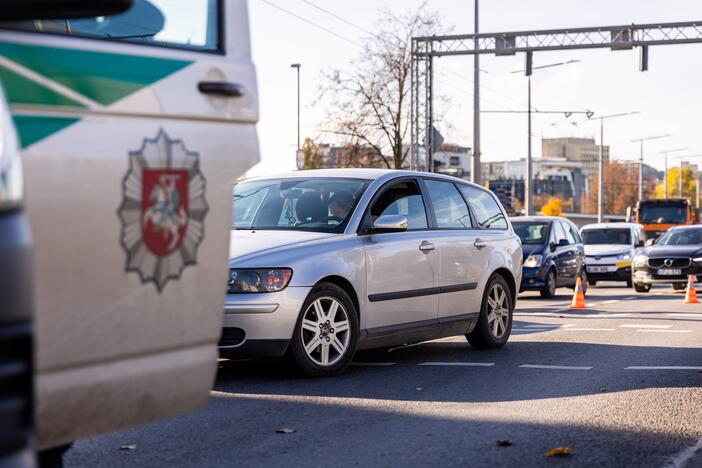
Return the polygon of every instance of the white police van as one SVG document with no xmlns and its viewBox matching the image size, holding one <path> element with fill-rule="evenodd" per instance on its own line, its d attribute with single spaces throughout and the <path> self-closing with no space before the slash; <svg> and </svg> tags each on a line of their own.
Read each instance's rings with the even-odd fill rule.
<svg viewBox="0 0 702 468">
<path fill-rule="evenodd" d="M 0 24 L 0 77 L 19 138 L 24 173 L 25 205 L 33 240 L 37 446 L 44 449 L 64 445 L 79 438 L 191 410 L 205 405 L 215 374 L 226 282 L 233 181 L 259 160 L 255 125 L 258 118 L 256 79 L 250 49 L 246 0 L 73 0 L 66 2 L 36 2 L 38 20 L 7 22 Z M 86 17 L 85 13 L 112 4 L 127 8 L 119 15 Z M 31 4 L 13 0 L 4 5 L 26 10 Z"/>
</svg>

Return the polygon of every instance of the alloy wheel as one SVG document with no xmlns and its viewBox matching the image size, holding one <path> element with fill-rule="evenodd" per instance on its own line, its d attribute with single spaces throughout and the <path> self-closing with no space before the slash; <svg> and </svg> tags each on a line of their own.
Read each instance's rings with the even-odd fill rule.
<svg viewBox="0 0 702 468">
<path fill-rule="evenodd" d="M 348 349 L 350 340 L 350 325 L 347 311 L 339 301 L 333 297 L 325 296 L 317 299 L 308 307 L 303 316 L 301 323 L 301 336 L 303 347 L 309 359 L 318 365 L 327 367 L 335 364 L 343 357 Z"/>
<path fill-rule="evenodd" d="M 499 339 L 506 333 L 509 320 L 508 296 L 505 290 L 501 284 L 498 283 L 493 285 L 487 298 L 488 310 L 488 326 L 494 338 Z"/>
</svg>

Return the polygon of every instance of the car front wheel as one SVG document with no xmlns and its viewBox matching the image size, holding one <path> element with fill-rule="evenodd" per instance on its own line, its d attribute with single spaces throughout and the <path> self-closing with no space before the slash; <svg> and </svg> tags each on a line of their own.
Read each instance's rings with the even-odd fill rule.
<svg viewBox="0 0 702 468">
<path fill-rule="evenodd" d="M 295 363 L 304 374 L 315 377 L 330 376 L 343 372 L 348 366 L 353 358 L 356 349 L 359 332 L 358 316 L 352 300 L 343 289 L 333 283 L 321 283 L 313 288 L 303 305 L 296 325 L 291 344 L 290 353 Z"/>
<path fill-rule="evenodd" d="M 651 285 L 641 284 L 634 283 L 634 288 L 636 292 L 641 293 L 647 293 L 651 290 Z"/>
<path fill-rule="evenodd" d="M 555 272 L 552 268 L 548 273 L 543 287 L 540 292 L 542 298 L 553 298 L 556 293 L 556 285 L 557 281 Z"/>
<path fill-rule="evenodd" d="M 507 342 L 511 332 L 514 304 L 507 281 L 500 274 L 494 274 L 489 280 L 483 297 L 481 310 L 478 322 L 474 330 L 465 337 L 474 348 L 499 348 Z"/>
</svg>

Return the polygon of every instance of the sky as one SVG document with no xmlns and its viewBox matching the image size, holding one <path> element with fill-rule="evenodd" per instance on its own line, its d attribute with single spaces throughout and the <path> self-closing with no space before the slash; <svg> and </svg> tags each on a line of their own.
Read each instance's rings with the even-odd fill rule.
<svg viewBox="0 0 702 468">
<path fill-rule="evenodd" d="M 614 159 L 639 159 L 639 144 L 630 140 L 668 133 L 671 137 L 645 142 L 645 162 L 662 170 L 664 149 L 690 148 L 675 154 L 702 154 L 702 44 L 652 46 L 649 51 L 649 72 L 638 72 L 638 50 L 614 51 L 603 49 L 534 53 L 534 67 L 572 60 L 580 62 L 534 72 L 532 76 L 532 106 L 540 110 L 575 111 L 593 110 L 597 116 L 633 111 L 640 114 L 605 120 L 604 138 Z M 378 9 L 385 8 L 399 14 L 416 9 L 423 3 L 417 0 L 249 0 L 253 60 L 257 68 L 260 105 L 259 137 L 262 161 L 248 174 L 261 175 L 295 169 L 296 131 L 296 75 L 291 63 L 301 63 L 301 138 L 311 137 L 318 142 L 326 142 L 319 129 L 324 127 L 324 108 L 317 103 L 323 72 L 331 68 L 349 69 L 351 60 L 358 58 L 360 49 L 349 41 L 362 42 L 368 34 L 313 7 L 311 2 L 369 31 L 377 28 Z M 482 0 L 480 4 L 480 32 L 496 32 L 702 20 L 702 0 Z M 435 93 L 445 96 L 450 104 L 445 118 L 451 127 L 440 127 L 446 142 L 472 147 L 472 56 L 437 58 L 441 70 L 435 71 Z M 524 56 L 481 56 L 481 109 L 486 110 L 525 110 L 527 106 L 527 79 L 522 73 L 510 73 L 523 68 Z M 481 118 L 482 161 L 514 160 L 525 157 L 527 149 L 527 118 L 525 114 L 485 114 Z M 566 137 L 599 137 L 599 122 L 586 122 L 583 115 L 534 115 L 532 127 L 534 157 L 541 156 L 540 138 Z M 464 0 L 433 0 L 427 3 L 429 10 L 438 12 L 449 33 L 473 33 L 473 2 Z M 272 3 L 334 32 L 325 31 L 274 7 Z"/>
</svg>

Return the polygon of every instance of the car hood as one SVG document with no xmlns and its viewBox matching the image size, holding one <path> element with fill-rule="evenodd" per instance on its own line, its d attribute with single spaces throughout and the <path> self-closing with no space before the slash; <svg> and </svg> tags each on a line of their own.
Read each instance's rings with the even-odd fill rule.
<svg viewBox="0 0 702 468">
<path fill-rule="evenodd" d="M 335 236 L 338 234 L 302 231 L 284 230 L 232 230 L 230 237 L 230 248 L 229 255 L 231 260 L 250 254 L 296 244 L 301 244 Z"/>
<path fill-rule="evenodd" d="M 626 245 L 618 244 L 594 244 L 590 245 L 584 245 L 584 251 L 587 256 L 610 256 L 617 255 L 625 253 L 629 253 L 631 251 L 631 247 Z"/>
<path fill-rule="evenodd" d="M 545 247 L 541 244 L 523 244 L 522 247 L 524 260 L 526 260 L 530 255 L 537 254 L 542 254 Z"/>
<path fill-rule="evenodd" d="M 646 248 L 642 253 L 651 258 L 676 257 L 695 257 L 702 256 L 702 246 L 698 245 L 669 246 L 665 245 L 655 245 Z"/>
</svg>

